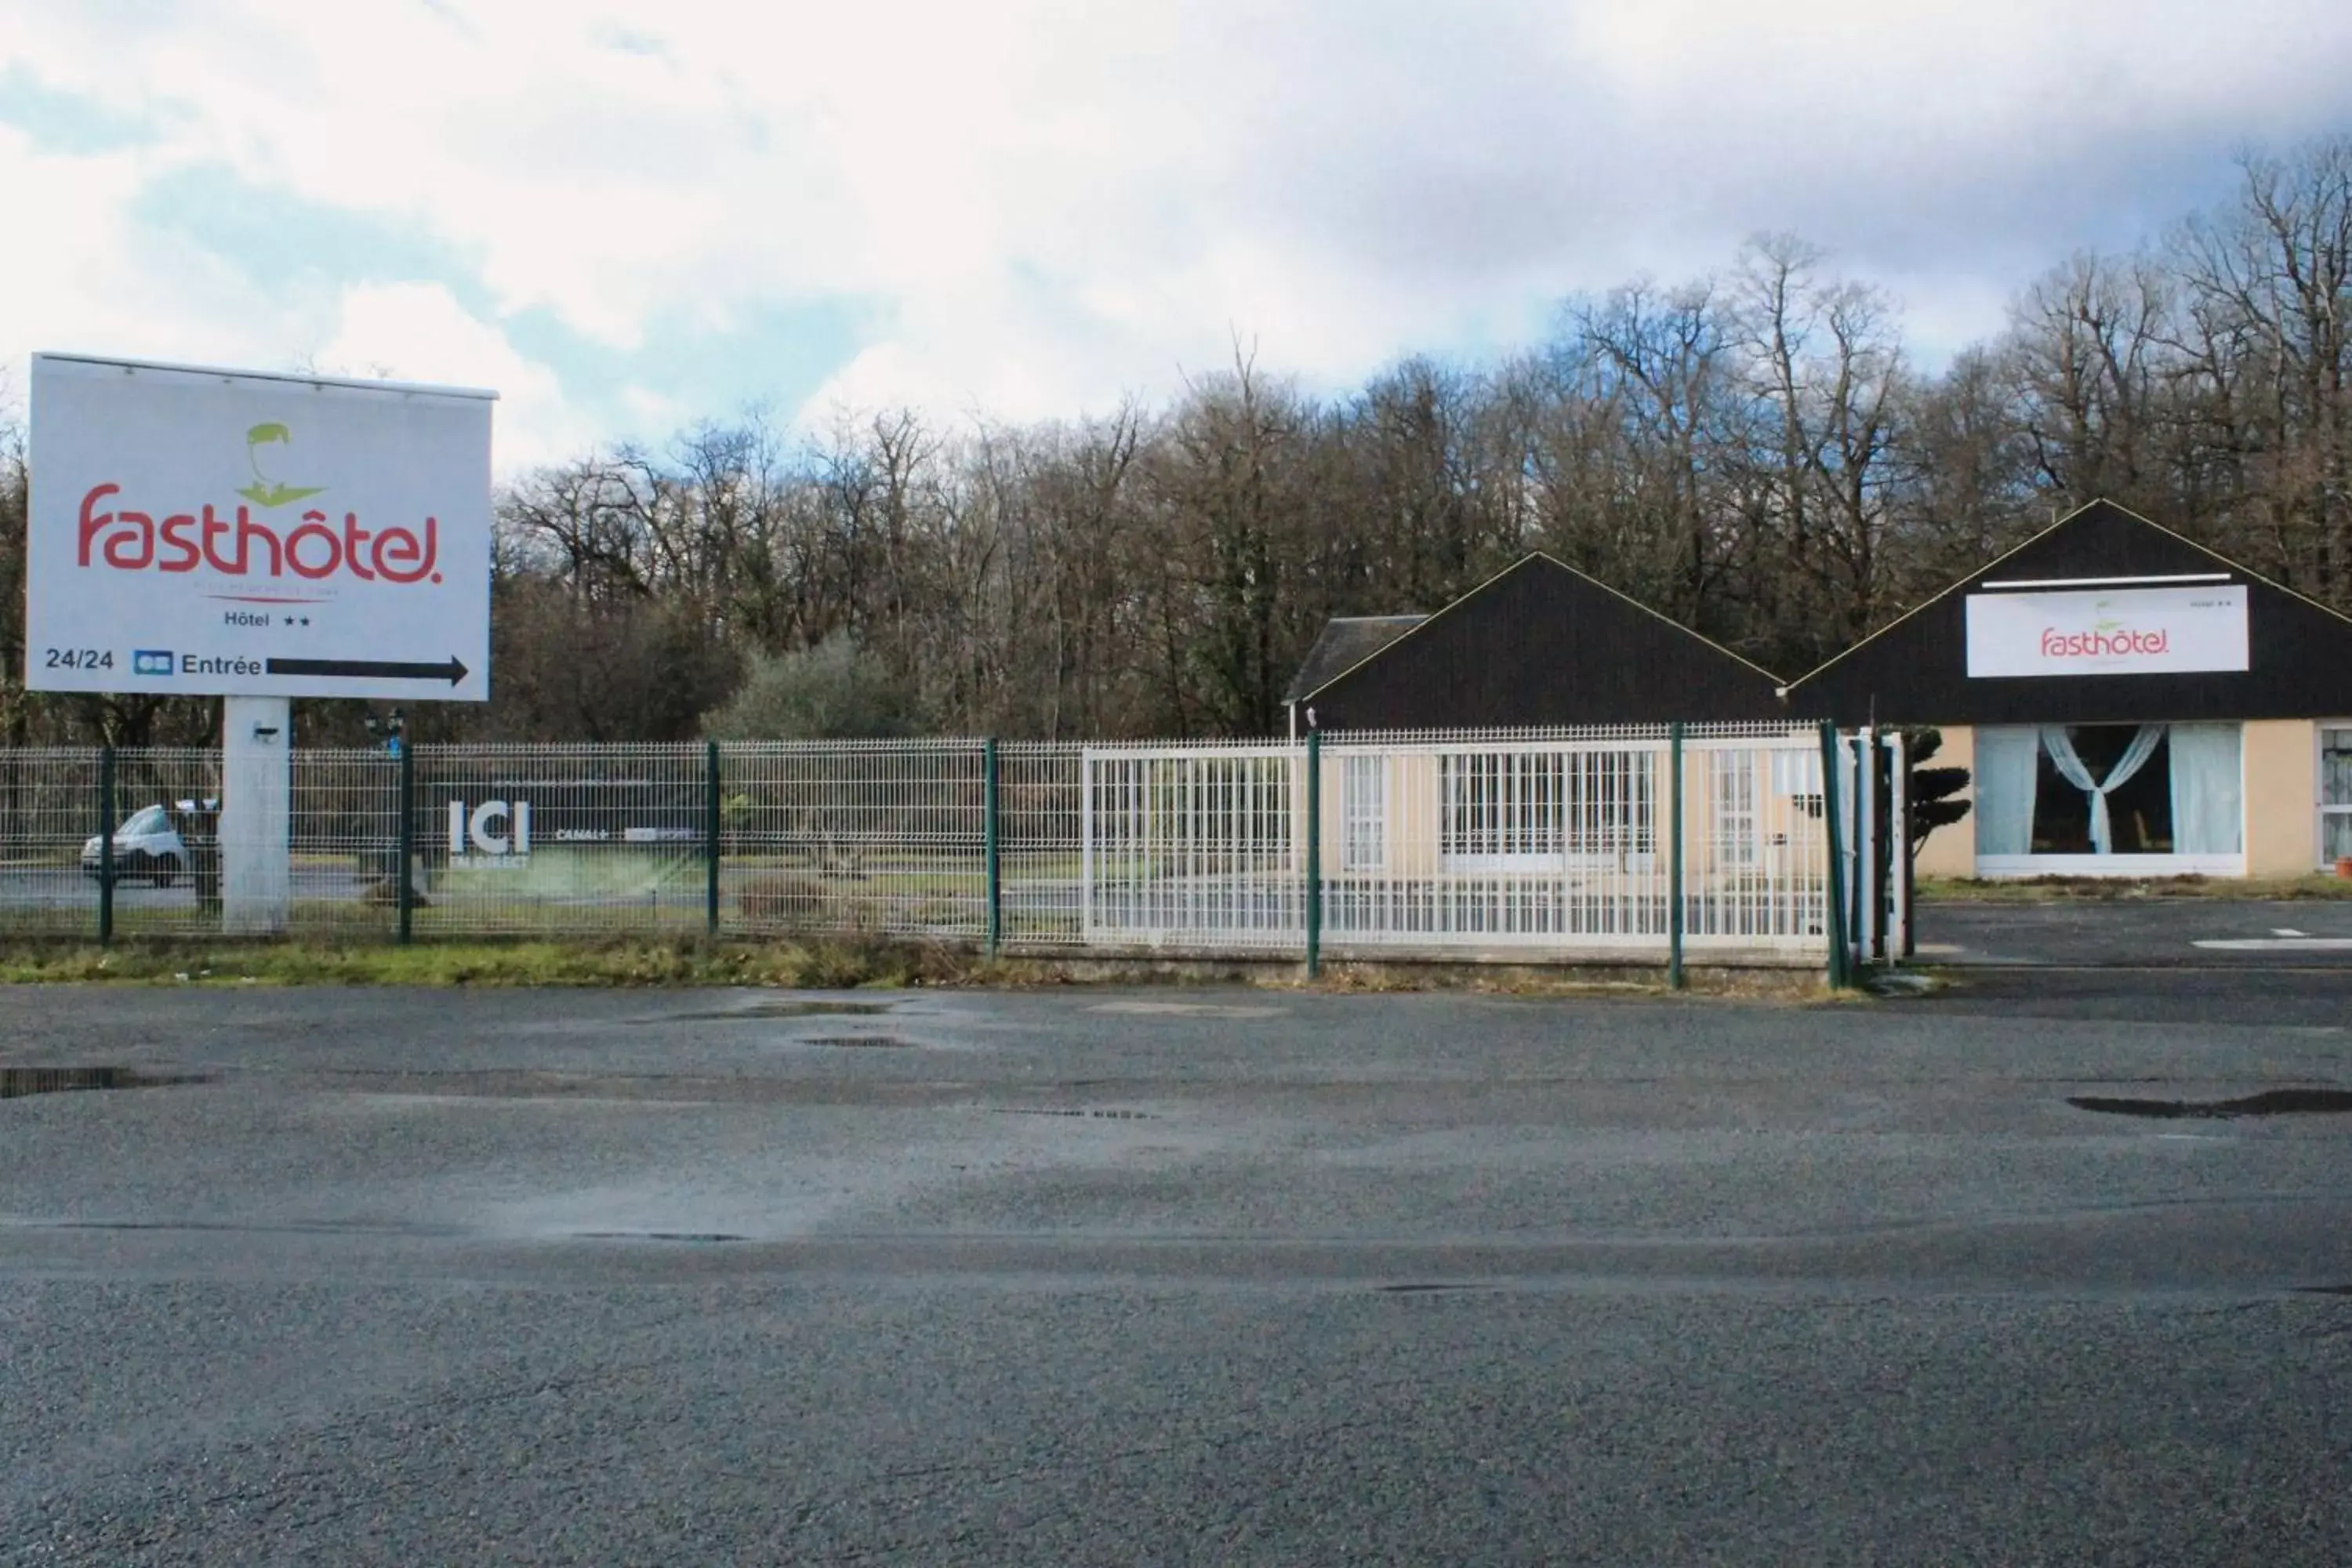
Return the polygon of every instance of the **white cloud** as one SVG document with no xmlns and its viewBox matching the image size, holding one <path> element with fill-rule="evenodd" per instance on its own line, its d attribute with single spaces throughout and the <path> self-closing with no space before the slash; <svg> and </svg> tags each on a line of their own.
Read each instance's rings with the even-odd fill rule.
<svg viewBox="0 0 2352 1568">
<path fill-rule="evenodd" d="M 44 155 L 16 132 L 0 124 L 0 188 L 37 216 L 40 242 L 9 247 L 0 295 L 0 376 L 21 389 L 30 352 L 54 350 L 266 369 L 309 366 L 321 373 L 478 384 L 500 390 L 499 467 L 504 472 L 576 450 L 603 435 L 580 414 L 551 370 L 517 353 L 499 328 L 467 312 L 440 284 L 361 285 L 337 290 L 305 288 L 282 295 L 261 288 L 230 259 L 131 221 L 130 205 L 156 161 L 150 153 Z"/>
<path fill-rule="evenodd" d="M 499 329 L 465 310 L 446 289 L 435 284 L 405 284 L 354 286 L 342 296 L 337 328 L 316 355 L 320 374 L 423 382 L 494 389 L 501 400 L 494 416 L 496 467 L 508 472 L 562 458 L 593 442 L 600 434 L 571 407 L 552 371 L 520 355 Z"/>
<path fill-rule="evenodd" d="M 1399 0 L 873 1 L 858 5 L 698 0 L 339 7 L 309 0 L 0 1 L 5 56 L 47 84 L 144 111 L 156 141 L 107 156 L 47 154 L 0 128 L 0 187 L 47 243 L 0 253 L 0 353 L 44 341 L 266 363 L 367 348 L 421 362 L 428 346 L 514 381 L 501 421 L 520 449 L 553 451 L 583 431 L 583 401 L 639 419 L 679 406 L 670 394 L 563 387 L 510 347 L 507 318 L 542 310 L 623 357 L 657 348 L 665 323 L 720 331 L 782 301 L 857 300 L 873 335 L 815 400 L 898 401 L 1018 418 L 1165 394 L 1179 373 L 1223 363 L 1235 331 L 1313 383 L 1342 384 L 1388 358 L 1532 320 L 1563 291 L 1720 264 L 1750 230 L 1793 226 L 1899 289 L 1929 339 L 1944 348 L 1997 324 L 2000 300 L 2037 265 L 2194 205 L 2218 182 L 2233 142 L 2344 128 L 2352 11 L 2336 0 L 1819 0 L 1764 8 L 1738 0 L 1488 0 L 1443 7 Z M 454 294 L 330 287 L 290 300 L 260 298 L 228 259 L 163 243 L 128 216 L 145 181 L 206 166 L 418 232 L 479 265 L 472 311 Z"/>
<path fill-rule="evenodd" d="M 260 302 L 236 268 L 194 247 L 147 233 L 130 221 L 129 207 L 149 173 L 150 159 L 128 152 L 60 158 L 41 153 L 24 133 L 0 123 L 0 185 L 12 213 L 10 243 L 0 253 L 0 353 L 14 363 L 36 349 L 79 349 L 199 361 L 236 356 Z"/>
</svg>

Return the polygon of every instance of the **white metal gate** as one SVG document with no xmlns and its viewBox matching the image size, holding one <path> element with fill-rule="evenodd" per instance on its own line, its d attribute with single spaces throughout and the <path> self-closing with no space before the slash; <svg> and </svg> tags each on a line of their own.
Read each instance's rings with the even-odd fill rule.
<svg viewBox="0 0 2352 1568">
<path fill-rule="evenodd" d="M 1694 950 L 1820 952 L 1828 942 L 1828 849 L 1818 732 L 1778 726 L 1704 729 L 1682 740 L 1678 851 L 1674 776 L 1676 741 L 1666 729 L 1323 737 L 1317 788 L 1319 942 L 1334 954 L 1497 951 L 1555 957 L 1668 949 L 1678 906 L 1685 943 Z M 1303 951 L 1307 939 L 1309 799 L 1306 745 L 1165 744 L 1087 747 L 1080 768 L 1081 942 L 1091 944 L 1213 951 Z"/>
<path fill-rule="evenodd" d="M 1683 889 L 1685 943 L 1694 950 L 1753 948 L 1821 950 L 1827 946 L 1828 879 L 1821 749 L 1817 736 L 1801 733 L 1791 737 L 1699 737 L 1685 743 L 1685 867 Z"/>
<path fill-rule="evenodd" d="M 1403 742 L 1349 738 L 1334 742 L 1322 755 L 1326 779 L 1337 771 L 1349 784 L 1347 854 L 1322 853 L 1324 938 L 1335 948 L 1377 945 L 1433 948 L 1627 946 L 1662 944 L 1668 935 L 1666 741 L 1514 738 Z"/>
</svg>

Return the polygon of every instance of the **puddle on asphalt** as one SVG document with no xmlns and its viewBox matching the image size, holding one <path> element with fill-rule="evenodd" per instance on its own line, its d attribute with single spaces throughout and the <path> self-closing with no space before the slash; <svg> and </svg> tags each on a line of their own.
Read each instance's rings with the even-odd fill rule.
<svg viewBox="0 0 2352 1568">
<path fill-rule="evenodd" d="M 1405 1295 L 1418 1294 L 1468 1292 L 1482 1292 L 1491 1288 L 1480 1284 L 1465 1282 L 1416 1281 L 1382 1284 L 1373 1287 L 1375 1293 Z"/>
<path fill-rule="evenodd" d="M 1285 1016 L 1288 1010 L 1279 1006 L 1152 1001 L 1119 1001 L 1092 1005 L 1087 1011 L 1099 1014 L 1242 1019 L 1273 1018 Z"/>
<path fill-rule="evenodd" d="M 726 1009 L 675 1013 L 633 1020 L 640 1024 L 665 1024 L 687 1021 L 746 1021 L 832 1016 L 878 1016 L 890 1011 L 894 1004 L 875 1002 L 848 1002 L 816 1000 L 782 1000 L 763 1002 Z"/>
<path fill-rule="evenodd" d="M 1864 976 L 1864 984 L 1874 994 L 1886 998 L 1897 998 L 1931 995 L 1947 988 L 1947 983 L 1917 970 L 1885 970 Z"/>
<path fill-rule="evenodd" d="M 209 1081 L 206 1075 L 154 1073 L 118 1067 L 0 1067 L 0 1100 L 47 1093 L 160 1088 Z"/>
<path fill-rule="evenodd" d="M 2150 1119 L 2228 1119 L 2293 1114 L 2352 1114 L 2352 1089 L 2304 1088 L 2270 1090 L 2239 1099 L 2213 1101 L 2167 1100 L 2090 1096 L 2069 1097 L 2067 1103 L 2082 1110 Z"/>
</svg>

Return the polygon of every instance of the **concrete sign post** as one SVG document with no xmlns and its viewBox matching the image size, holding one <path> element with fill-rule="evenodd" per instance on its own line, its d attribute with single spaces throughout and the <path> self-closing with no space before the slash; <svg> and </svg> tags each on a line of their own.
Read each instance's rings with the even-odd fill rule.
<svg viewBox="0 0 2352 1568">
<path fill-rule="evenodd" d="M 252 374 L 40 353 L 32 363 L 26 687 L 36 690 L 226 697 L 222 818 L 224 924 L 232 931 L 275 931 L 285 924 L 289 877 L 290 698 L 320 697 L 481 701 L 488 699 L 492 395 L 459 389 Z"/>
<path fill-rule="evenodd" d="M 224 931 L 230 934 L 262 934 L 284 930 L 290 906 L 290 800 L 291 787 L 289 701 L 285 698 L 228 698 L 224 702 L 222 802 L 219 826 L 222 858 L 221 910 Z"/>
</svg>

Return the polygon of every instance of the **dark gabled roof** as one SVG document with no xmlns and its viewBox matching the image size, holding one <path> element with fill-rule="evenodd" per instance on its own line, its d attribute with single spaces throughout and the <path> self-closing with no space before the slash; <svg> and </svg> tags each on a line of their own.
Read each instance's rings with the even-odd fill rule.
<svg viewBox="0 0 2352 1568">
<path fill-rule="evenodd" d="M 1299 668 L 1283 699 L 1285 704 L 1294 703 L 1397 640 L 1429 618 L 1423 614 L 1336 617 L 1328 621 Z"/>
<path fill-rule="evenodd" d="M 1784 717 L 1771 674 L 1581 572 L 1540 552 L 1529 555 L 1336 672 L 1303 669 L 1289 700 L 1314 707 L 1316 727 L 1326 730 L 1495 728 L 1696 721 L 1768 721 Z"/>
<path fill-rule="evenodd" d="M 2330 717 L 2352 711 L 2352 620 L 2113 501 L 2097 500 L 2079 508 L 1790 684 L 1786 692 L 1793 715 L 1844 722 L 1969 724 L 2117 722 Z M 2123 579 L 2218 574 L 2245 584 L 2249 595 L 2249 669 L 2242 671 L 1971 679 L 1967 675 L 1967 600 L 1971 590 Z"/>
</svg>

